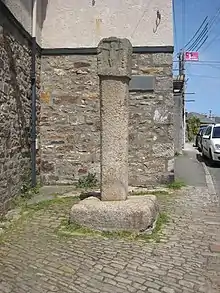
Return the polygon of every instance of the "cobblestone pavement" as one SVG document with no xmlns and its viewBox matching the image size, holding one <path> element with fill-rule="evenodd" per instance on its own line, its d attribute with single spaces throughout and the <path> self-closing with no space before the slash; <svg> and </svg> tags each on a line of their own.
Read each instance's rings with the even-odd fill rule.
<svg viewBox="0 0 220 293">
<path fill-rule="evenodd" d="M 175 196 L 161 201 L 161 205 L 163 210 L 170 214 L 170 221 L 165 227 L 162 242 L 157 243 L 130 242 L 122 240 L 95 238 L 84 236 L 64 237 L 56 235 L 55 230 L 59 225 L 62 219 L 68 214 L 71 204 L 69 200 L 65 203 L 58 205 L 54 204 L 49 208 L 34 211 L 32 215 L 25 218 L 6 233 L 1 244 L 0 259 L 0 293 L 50 293 L 54 292 L 61 293 L 130 293 L 134 292 L 167 293 L 179 292 L 184 293 L 196 292 L 215 293 L 220 292 L 220 253 L 210 251 L 210 246 L 220 240 L 216 238 L 220 233 L 220 210 L 215 199 L 210 198 L 205 187 L 188 187 Z"/>
</svg>

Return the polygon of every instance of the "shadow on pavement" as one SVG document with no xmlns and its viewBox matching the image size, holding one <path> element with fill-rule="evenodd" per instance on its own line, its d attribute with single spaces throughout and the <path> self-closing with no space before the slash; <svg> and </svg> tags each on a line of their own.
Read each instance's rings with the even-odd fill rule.
<svg viewBox="0 0 220 293">
<path fill-rule="evenodd" d="M 199 153 L 200 154 L 196 154 L 196 157 L 199 162 L 203 162 L 205 163 L 207 167 L 216 168 L 220 168 L 220 163 L 216 162 L 212 162 L 210 159 L 206 158 Z"/>
</svg>

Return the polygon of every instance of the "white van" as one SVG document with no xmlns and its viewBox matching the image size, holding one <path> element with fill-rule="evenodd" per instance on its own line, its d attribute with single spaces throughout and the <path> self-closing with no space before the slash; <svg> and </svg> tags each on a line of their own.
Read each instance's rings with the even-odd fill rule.
<svg viewBox="0 0 220 293">
<path fill-rule="evenodd" d="M 211 125 L 208 125 L 208 126 L 205 131 L 202 138 L 202 152 L 203 156 L 207 157 L 213 162 L 219 162 L 220 164 L 220 124 L 215 124 Z"/>
</svg>

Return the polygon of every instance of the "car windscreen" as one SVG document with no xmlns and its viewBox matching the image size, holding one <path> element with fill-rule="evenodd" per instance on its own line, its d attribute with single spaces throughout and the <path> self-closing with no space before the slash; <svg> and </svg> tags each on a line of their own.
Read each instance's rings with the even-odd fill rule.
<svg viewBox="0 0 220 293">
<path fill-rule="evenodd" d="M 201 135 L 203 135 L 205 131 L 207 128 L 208 127 L 205 127 L 201 129 Z"/>
<path fill-rule="evenodd" d="M 207 126 L 200 126 L 198 133 L 202 133 L 200 132 L 204 131 L 205 128 L 206 130 Z"/>
<path fill-rule="evenodd" d="M 216 127 L 214 127 L 213 130 L 212 138 L 220 138 L 220 126 Z"/>
</svg>

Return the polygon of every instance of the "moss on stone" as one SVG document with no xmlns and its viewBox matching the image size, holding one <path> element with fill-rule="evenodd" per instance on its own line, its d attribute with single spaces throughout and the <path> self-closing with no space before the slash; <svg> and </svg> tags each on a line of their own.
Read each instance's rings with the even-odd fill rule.
<svg viewBox="0 0 220 293">
<path fill-rule="evenodd" d="M 161 213 L 158 217 L 156 224 L 151 233 L 134 233 L 126 231 L 111 232 L 103 231 L 97 231 L 78 225 L 80 224 L 74 223 L 70 223 L 67 219 L 63 220 L 61 224 L 55 232 L 61 237 L 74 237 L 78 236 L 97 237 L 108 238 L 119 239 L 123 239 L 129 241 L 133 241 L 156 242 L 160 242 L 161 239 L 163 235 L 163 231 L 162 230 L 165 224 L 168 222 L 169 218 L 167 214 L 165 213 Z"/>
</svg>

